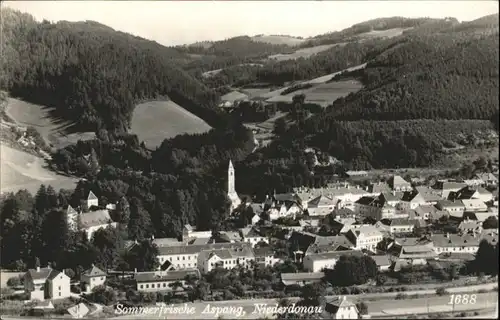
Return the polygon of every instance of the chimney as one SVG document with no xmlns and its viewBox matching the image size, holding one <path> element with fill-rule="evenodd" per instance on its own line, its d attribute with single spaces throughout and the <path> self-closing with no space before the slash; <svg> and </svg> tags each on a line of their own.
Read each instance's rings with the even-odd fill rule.
<svg viewBox="0 0 500 320">
<path fill-rule="evenodd" d="M 62 274 L 66 275 L 65 274 L 65 269 L 62 269 L 61 273 L 62 271 Z"/>
<path fill-rule="evenodd" d="M 38 265 L 36 268 L 36 272 L 40 272 L 40 268 Z"/>
<path fill-rule="evenodd" d="M 137 273 L 137 268 L 134 268 L 134 273 Z"/>
<path fill-rule="evenodd" d="M 450 237 L 450 235 L 447 231 L 446 236 L 446 238 L 449 239 Z"/>
</svg>

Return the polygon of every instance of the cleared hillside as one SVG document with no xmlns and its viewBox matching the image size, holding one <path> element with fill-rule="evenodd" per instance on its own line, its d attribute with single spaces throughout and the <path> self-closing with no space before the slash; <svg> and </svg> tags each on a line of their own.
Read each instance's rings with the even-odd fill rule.
<svg viewBox="0 0 500 320">
<path fill-rule="evenodd" d="M 131 128 L 131 132 L 137 135 L 140 141 L 144 141 L 148 148 L 153 149 L 161 145 L 164 139 L 172 138 L 180 134 L 188 134 L 203 133 L 211 129 L 203 120 L 190 113 L 178 105 L 171 101 L 156 101 L 152 102 L 148 102 L 137 105 L 134 110 Z"/>
</svg>

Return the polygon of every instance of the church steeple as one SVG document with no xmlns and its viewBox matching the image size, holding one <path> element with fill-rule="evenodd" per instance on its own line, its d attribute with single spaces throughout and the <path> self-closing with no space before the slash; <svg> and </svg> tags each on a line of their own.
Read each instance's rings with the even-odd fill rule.
<svg viewBox="0 0 500 320">
<path fill-rule="evenodd" d="M 228 195 L 231 195 L 236 194 L 235 185 L 235 172 L 234 167 L 231 160 L 229 161 L 228 174 Z"/>
<path fill-rule="evenodd" d="M 228 197 L 231 202 L 231 210 L 235 209 L 241 202 L 241 201 L 235 189 L 235 170 L 231 160 L 229 161 L 228 172 L 228 186 L 227 193 Z"/>
</svg>

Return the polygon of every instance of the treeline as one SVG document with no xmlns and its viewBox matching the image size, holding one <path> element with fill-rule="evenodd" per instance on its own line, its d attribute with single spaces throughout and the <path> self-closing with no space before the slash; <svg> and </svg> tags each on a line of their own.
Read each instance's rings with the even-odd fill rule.
<svg viewBox="0 0 500 320">
<path fill-rule="evenodd" d="M 314 46 L 340 43 L 352 40 L 354 38 L 358 35 L 375 30 L 380 31 L 398 28 L 415 28 L 426 24 L 440 22 L 444 22 L 446 26 L 459 22 L 454 18 L 442 19 L 420 18 L 388 17 L 390 18 L 380 18 L 374 19 L 357 24 L 343 30 L 316 36 L 311 39 L 300 44 L 300 46 L 305 48 Z"/>
<path fill-rule="evenodd" d="M 133 109 L 137 101 L 167 95 L 175 102 L 207 121 L 211 126 L 218 126 L 223 118 L 214 107 L 217 98 L 212 91 L 184 71 L 175 66 L 175 59 L 180 59 L 185 55 L 175 49 L 163 47 L 155 42 L 132 36 L 92 22 L 83 22 L 33 23 L 33 17 L 7 9 L 3 9 L 5 40 L 5 50 L 8 54 L 6 71 L 8 81 L 2 84 L 13 95 L 35 103 L 54 107 L 56 116 L 75 122 L 80 130 L 96 131 L 102 128 L 122 132 L 128 129 Z"/>
</svg>

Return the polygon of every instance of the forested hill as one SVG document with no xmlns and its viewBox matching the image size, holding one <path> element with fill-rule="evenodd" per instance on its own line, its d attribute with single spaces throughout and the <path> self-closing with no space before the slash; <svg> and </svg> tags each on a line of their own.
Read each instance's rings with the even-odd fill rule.
<svg viewBox="0 0 500 320">
<path fill-rule="evenodd" d="M 368 64 L 366 69 L 358 71 L 350 76 L 360 76 L 366 87 L 362 90 L 345 98 L 335 101 L 327 113 L 329 117 L 339 120 L 351 120 L 364 119 L 377 120 L 432 119 L 440 118 L 449 119 L 490 119 L 499 107 L 498 98 L 499 76 L 498 58 L 499 54 L 499 39 L 497 34 L 482 35 L 477 37 L 465 37 L 459 33 L 448 33 L 425 36 L 408 36 L 378 56 Z"/>
<path fill-rule="evenodd" d="M 133 110 L 137 101 L 151 99 L 165 95 L 188 110 L 215 126 L 220 119 L 220 115 L 213 107 L 216 100 L 215 94 L 203 84 L 175 65 L 176 59 L 182 59 L 186 55 L 175 49 L 162 46 L 154 42 L 117 31 L 92 21 L 74 23 L 63 21 L 52 23 L 45 21 L 38 23 L 31 16 L 2 7 L 4 42 L 3 80 L 1 85 L 13 95 L 31 102 L 55 107 L 57 116 L 75 122 L 81 130 L 95 131 L 100 128 L 111 130 L 124 131 L 128 128 Z"/>
</svg>

